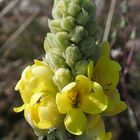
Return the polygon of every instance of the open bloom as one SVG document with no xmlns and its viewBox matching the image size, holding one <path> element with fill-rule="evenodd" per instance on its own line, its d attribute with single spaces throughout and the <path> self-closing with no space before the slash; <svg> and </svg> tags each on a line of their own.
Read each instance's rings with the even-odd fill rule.
<svg viewBox="0 0 140 140">
<path fill-rule="evenodd" d="M 97 82 L 100 83 L 103 88 L 104 92 L 107 96 L 109 102 L 108 106 L 105 111 L 105 114 L 109 116 L 118 114 L 126 109 L 126 105 L 125 102 L 121 101 L 120 98 L 119 94 L 116 90 L 116 87 L 118 83 L 119 79 L 119 72 L 121 69 L 120 65 L 116 62 L 110 59 L 109 57 L 109 53 L 110 49 L 109 48 L 109 44 L 106 42 L 104 42 L 102 46 L 102 53 L 101 57 L 100 57 L 95 65 L 96 66 L 90 64 L 94 64 L 92 63 L 90 61 L 88 75 L 90 75 L 91 78 L 92 76 L 92 80 Z"/>
<path fill-rule="evenodd" d="M 98 114 L 102 112 L 106 109 L 107 105 L 108 104 L 106 95 L 105 95 L 101 86 L 101 85 L 96 82 L 93 82 L 91 81 L 86 77 L 82 75 L 78 75 L 76 78 L 75 82 L 73 82 L 69 84 L 63 88 L 61 93 L 57 93 L 56 98 L 56 102 L 59 112 L 63 114 L 67 114 L 64 121 L 65 126 L 67 130 L 71 133 L 76 135 L 80 135 L 85 131 L 87 123 L 87 118 L 85 113 L 89 114 L 94 115 Z"/>
</svg>

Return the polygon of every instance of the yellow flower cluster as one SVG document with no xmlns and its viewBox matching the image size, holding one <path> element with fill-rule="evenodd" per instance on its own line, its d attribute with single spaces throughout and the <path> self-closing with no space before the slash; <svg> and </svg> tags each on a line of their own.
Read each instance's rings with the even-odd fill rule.
<svg viewBox="0 0 140 140">
<path fill-rule="evenodd" d="M 34 130 L 37 135 L 45 135 L 50 128 L 59 128 L 63 125 L 63 121 L 65 127 L 68 132 L 74 135 L 78 135 L 77 140 L 94 140 L 95 138 L 99 140 L 111 140 L 111 133 L 105 133 L 104 123 L 101 117 L 102 115 L 106 116 L 110 116 L 115 115 L 121 112 L 127 108 L 125 102 L 121 101 L 119 94 L 116 88 L 119 80 L 119 72 L 121 68 L 119 64 L 109 58 L 109 44 L 106 42 L 104 42 L 101 47 L 102 47 L 101 55 L 97 62 L 89 61 L 86 75 L 77 75 L 74 81 L 68 84 L 60 91 L 54 83 L 53 78 L 54 74 L 50 68 L 49 65 L 42 61 L 35 60 L 35 64 L 31 66 L 26 67 L 22 74 L 21 78 L 14 89 L 19 91 L 24 103 L 21 107 L 14 108 L 14 111 L 17 112 L 24 110 L 24 114 L 25 118 Z"/>
<path fill-rule="evenodd" d="M 111 132 L 106 133 L 102 116 L 112 116 L 126 110 L 126 103 L 120 100 L 120 95 L 116 87 L 119 80 L 119 73 L 121 69 L 120 65 L 116 62 L 110 59 L 109 55 L 110 51 L 109 44 L 108 42 L 99 43 L 100 37 L 100 28 L 95 19 L 96 7 L 92 0 L 54 0 L 54 6 L 52 11 L 52 15 L 54 19 L 50 19 L 48 24 L 51 32 L 46 35 L 44 46 L 46 52 L 44 61 L 35 60 L 35 64 L 26 67 L 22 74 L 21 78 L 14 89 L 19 91 L 23 101 L 23 105 L 14 109 L 15 112 L 20 112 L 24 110 L 24 117 L 34 130 L 37 135 L 47 135 L 47 139 L 68 140 L 70 136 L 74 136 L 75 140 L 111 140 Z M 54 128 L 58 132 L 53 133 L 51 138 L 51 133 Z"/>
<path fill-rule="evenodd" d="M 42 135 L 46 133 L 47 133 L 48 129 L 52 127 L 53 126 L 57 127 L 61 121 L 61 116 L 58 111 L 55 100 L 55 96 L 57 92 L 57 88 L 53 82 L 52 78 L 53 74 L 51 71 L 51 70 L 48 65 L 43 62 L 36 60 L 35 59 L 35 64 L 31 66 L 27 66 L 23 72 L 21 78 L 17 84 L 15 88 L 15 90 L 19 90 L 24 103 L 21 107 L 15 108 L 14 109 L 15 112 L 19 112 L 23 110 L 24 110 L 24 115 L 27 121 L 32 127 L 37 135 Z"/>
</svg>

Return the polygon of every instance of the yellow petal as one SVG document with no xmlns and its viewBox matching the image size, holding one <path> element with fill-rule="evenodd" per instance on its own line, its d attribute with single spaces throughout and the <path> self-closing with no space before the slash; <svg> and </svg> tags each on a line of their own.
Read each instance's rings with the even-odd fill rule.
<svg viewBox="0 0 140 140">
<path fill-rule="evenodd" d="M 107 107 L 108 103 L 106 95 L 104 94 L 102 88 L 98 83 L 94 82 L 94 92 L 88 95 L 83 96 L 81 100 L 82 100 L 81 103 L 81 108 L 82 108 L 84 112 L 91 114 L 97 114 L 103 112 Z"/>
<path fill-rule="evenodd" d="M 60 113 L 64 114 L 70 111 L 72 107 L 71 102 L 68 96 L 68 94 L 64 93 L 57 93 L 56 98 L 56 102 L 58 109 Z"/>
<path fill-rule="evenodd" d="M 21 88 L 19 87 L 22 87 L 23 80 L 19 80 L 15 87 L 15 91 L 17 91 Z"/>
<path fill-rule="evenodd" d="M 90 78 L 89 80 L 86 76 L 82 75 L 79 75 L 77 76 L 75 82 L 76 80 L 76 87 L 79 92 L 79 93 L 84 94 L 89 94 L 91 92 L 92 88 L 92 81 L 91 83 Z"/>
<path fill-rule="evenodd" d="M 25 103 L 29 103 L 30 101 L 30 99 L 33 94 L 31 90 L 27 88 L 29 87 L 27 86 L 25 87 L 20 89 L 20 93 L 23 101 Z"/>
<path fill-rule="evenodd" d="M 98 122 L 100 118 L 100 115 L 92 115 L 88 116 L 88 119 L 87 130 L 92 129 Z"/>
<path fill-rule="evenodd" d="M 84 113 L 81 111 L 77 109 L 73 109 L 69 112 L 68 112 L 64 121 L 65 126 L 68 131 L 72 134 L 76 135 L 80 135 L 85 131 L 87 123 L 87 119 Z"/>
<path fill-rule="evenodd" d="M 47 78 L 47 79 L 52 76 L 52 73 L 50 69 L 44 66 L 37 66 L 33 68 L 32 69 L 32 73 L 36 75 L 34 76 L 41 76 L 39 77 L 44 76 L 44 78 Z M 48 77 L 48 76 L 49 76 L 50 77 Z"/>
<path fill-rule="evenodd" d="M 39 120 L 38 111 L 38 107 L 39 105 L 38 104 L 34 104 L 32 107 L 30 104 L 30 111 L 31 113 L 30 114 L 32 122 L 35 122 L 34 125 L 38 124 Z"/>
<path fill-rule="evenodd" d="M 45 63 L 43 62 L 45 61 L 40 61 L 36 59 L 34 59 L 34 62 L 36 66 L 46 66 L 44 67 L 48 66 L 49 69 L 49 66 Z"/>
<path fill-rule="evenodd" d="M 111 135 L 110 133 L 105 133 L 105 128 L 103 120 L 101 118 L 100 116 L 100 120 L 99 118 L 97 123 L 95 123 L 97 124 L 92 127 L 93 128 L 87 129 L 86 134 L 85 140 L 95 140 L 93 139 L 102 140 L 110 140 L 109 137 L 110 139 Z"/>
<path fill-rule="evenodd" d="M 41 92 L 33 94 L 32 98 L 31 96 L 30 104 L 33 105 L 36 103 L 37 103 L 38 100 L 42 97 L 43 93 L 44 92 Z"/>
<path fill-rule="evenodd" d="M 26 106 L 24 110 L 24 116 L 27 122 L 34 128 L 33 121 L 32 123 L 31 116 L 31 106 L 28 104 L 26 104 Z"/>
<path fill-rule="evenodd" d="M 117 83 L 118 85 L 119 77 L 119 72 L 121 69 L 120 65 L 116 62 L 112 60 L 110 60 L 108 56 L 105 55 L 100 58 L 95 66 L 93 77 L 93 79 L 97 82 L 98 82 L 103 86 L 104 90 L 108 91 L 113 89 L 116 88 Z"/>
<path fill-rule="evenodd" d="M 113 92 L 107 95 L 108 101 L 108 106 L 106 110 L 105 110 L 103 114 L 107 116 L 112 116 L 117 114 L 123 111 L 127 108 L 127 106 L 125 102 L 120 100 L 120 96 L 118 92 L 116 91 Z"/>
<path fill-rule="evenodd" d="M 37 125 L 38 128 L 43 129 L 47 129 L 52 127 L 52 125 L 50 121 L 46 120 L 41 120 L 43 121 L 40 121 Z"/>
<path fill-rule="evenodd" d="M 31 66 L 27 66 L 23 71 L 22 74 L 21 79 L 26 80 L 28 80 L 32 75 L 32 73 Z"/>
<path fill-rule="evenodd" d="M 13 109 L 14 111 L 14 112 L 18 113 L 24 110 L 25 106 L 25 105 L 24 103 L 21 107 L 17 107 Z"/>
<path fill-rule="evenodd" d="M 71 92 L 76 86 L 76 82 L 72 82 L 66 86 L 62 89 L 62 93 L 64 94 L 65 93 Z"/>
</svg>

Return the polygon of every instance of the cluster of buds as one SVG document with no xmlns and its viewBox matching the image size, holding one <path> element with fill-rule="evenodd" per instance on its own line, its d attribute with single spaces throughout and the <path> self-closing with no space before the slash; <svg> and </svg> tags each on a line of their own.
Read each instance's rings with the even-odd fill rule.
<svg viewBox="0 0 140 140">
<path fill-rule="evenodd" d="M 104 42 L 100 43 L 100 28 L 99 28 L 95 17 L 96 13 L 96 5 L 90 0 L 55 0 L 52 14 L 54 19 L 48 21 L 51 33 L 48 33 L 44 43 L 46 54 L 42 61 L 35 60 L 35 64 L 26 68 L 23 72 L 21 78 L 17 84 L 15 89 L 19 91 L 24 103 L 21 107 L 14 108 L 15 112 L 21 112 L 23 109 L 25 118 L 34 130 L 36 135 L 48 135 L 48 140 L 52 138 L 60 140 L 68 140 L 72 138 L 76 140 L 111 140 L 111 132 L 106 133 L 104 123 L 102 116 L 112 116 L 118 114 L 126 109 L 126 103 L 120 100 L 120 96 L 116 87 L 119 80 L 119 73 L 121 69 L 120 65 L 116 62 L 110 59 L 109 55 L 110 51 L 109 42 Z M 55 130 L 55 134 L 51 132 Z"/>
</svg>

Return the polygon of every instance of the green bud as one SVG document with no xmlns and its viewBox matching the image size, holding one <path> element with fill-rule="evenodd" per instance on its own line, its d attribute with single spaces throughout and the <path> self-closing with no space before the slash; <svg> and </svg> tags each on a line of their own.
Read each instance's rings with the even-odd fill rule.
<svg viewBox="0 0 140 140">
<path fill-rule="evenodd" d="M 65 48 L 69 46 L 69 37 L 67 32 L 60 32 L 56 33 L 54 37 L 55 45 L 63 50 L 65 50 Z"/>
<path fill-rule="evenodd" d="M 81 39 L 82 40 L 83 35 L 84 37 L 85 32 L 84 28 L 81 26 L 76 26 L 70 33 L 71 42 L 72 40 L 74 43 L 78 43 Z"/>
<path fill-rule="evenodd" d="M 63 86 L 64 87 L 71 82 L 72 82 L 73 78 L 71 73 L 69 69 L 63 68 L 59 68 L 55 73 L 54 77 L 53 78 L 53 79 L 55 83 L 59 89 L 60 90 L 62 90 Z"/>
<path fill-rule="evenodd" d="M 94 36 L 96 34 L 97 26 L 98 26 L 96 21 L 95 20 L 91 20 L 93 21 L 88 22 L 86 26 L 86 28 L 89 34 L 90 35 Z"/>
<path fill-rule="evenodd" d="M 55 48 L 56 49 L 52 49 L 48 51 L 50 52 L 46 53 L 45 60 L 47 61 L 54 72 L 59 68 L 61 67 L 64 68 L 68 66 L 66 65 L 65 61 L 62 56 L 62 52 L 59 50 Z"/>
<path fill-rule="evenodd" d="M 60 0 L 60 1 L 55 2 L 55 6 L 53 7 L 52 14 L 53 18 L 56 19 L 62 18 L 63 16 L 67 15 L 67 7 L 66 3 Z"/>
<path fill-rule="evenodd" d="M 54 40 L 53 42 L 54 36 L 54 34 L 52 33 L 48 33 L 46 39 L 45 37 L 44 46 L 46 52 L 50 50 L 48 49 L 51 49 L 55 47 Z"/>
<path fill-rule="evenodd" d="M 94 19 L 96 16 L 96 7 L 95 3 L 91 3 L 91 1 L 89 5 L 87 2 L 87 5 L 85 4 L 84 8 L 85 6 L 84 10 L 85 8 L 88 13 L 91 19 Z"/>
<path fill-rule="evenodd" d="M 96 21 L 90 21 L 92 22 L 88 22 L 88 25 L 87 23 L 85 28 L 87 29 L 89 35 L 93 37 L 95 41 L 96 40 L 99 39 L 101 35 L 101 28 L 98 26 Z"/>
<path fill-rule="evenodd" d="M 44 48 L 46 52 L 49 51 L 49 44 L 46 36 L 44 43 Z"/>
<path fill-rule="evenodd" d="M 62 19 L 61 26 L 64 30 L 69 31 L 74 27 L 74 18 L 70 16 L 68 17 L 66 17 Z"/>
<path fill-rule="evenodd" d="M 82 25 L 85 25 L 89 20 L 89 16 L 87 11 L 82 8 L 82 11 L 78 14 L 77 18 L 77 22 Z"/>
<path fill-rule="evenodd" d="M 75 70 L 76 75 L 86 75 L 87 73 L 88 61 L 84 60 L 80 60 L 82 61 L 78 61 L 75 66 L 74 70 Z"/>
<path fill-rule="evenodd" d="M 82 0 L 81 2 L 81 6 L 84 8 L 88 9 L 91 4 L 92 4 L 91 1 L 92 0 Z"/>
<path fill-rule="evenodd" d="M 92 37 L 88 37 L 90 38 L 84 40 L 80 42 L 81 46 L 80 44 L 80 51 L 82 54 L 84 58 L 89 59 L 93 59 L 93 60 L 97 58 L 99 55 L 100 51 L 100 47 L 97 45 L 96 44 L 96 43 Z"/>
<path fill-rule="evenodd" d="M 51 67 L 53 72 L 57 71 L 60 68 L 68 68 L 68 66 L 71 70 L 73 75 L 78 74 L 83 74 L 87 75 L 86 70 L 87 72 L 87 68 L 88 60 L 92 59 L 95 63 L 100 53 L 100 46 L 96 45 L 96 43 L 99 39 L 101 33 L 96 21 L 95 15 L 96 13 L 96 7 L 94 3 L 92 3 L 92 0 L 54 0 L 54 5 L 52 13 L 54 20 L 49 20 L 49 27 L 52 33 L 48 33 L 44 43 L 44 47 L 47 54 L 46 55 L 47 62 L 49 63 Z M 82 58 L 83 60 L 80 59 Z"/>
<path fill-rule="evenodd" d="M 59 32 L 63 32 L 64 31 L 61 27 L 61 20 L 59 19 L 55 20 L 48 20 L 49 27 L 51 31 L 51 32 L 55 33 Z"/>
<path fill-rule="evenodd" d="M 66 63 L 71 67 L 73 67 L 73 66 L 81 57 L 81 55 L 79 51 L 78 47 L 73 44 L 74 45 L 72 45 L 66 49 L 65 54 Z"/>
<path fill-rule="evenodd" d="M 72 1 L 70 2 L 68 8 L 68 12 L 71 16 L 75 16 L 79 13 L 81 9 L 79 5 L 74 2 L 74 0 L 70 0 Z"/>
</svg>

